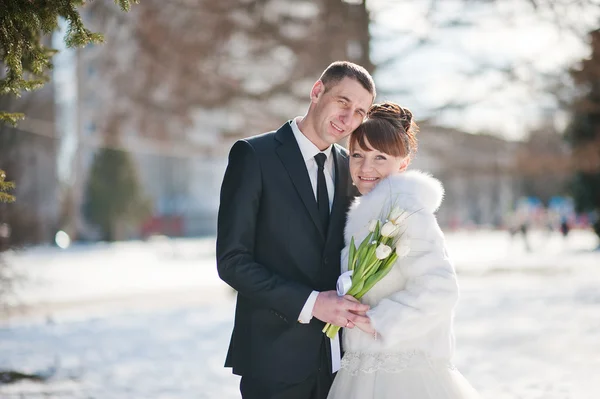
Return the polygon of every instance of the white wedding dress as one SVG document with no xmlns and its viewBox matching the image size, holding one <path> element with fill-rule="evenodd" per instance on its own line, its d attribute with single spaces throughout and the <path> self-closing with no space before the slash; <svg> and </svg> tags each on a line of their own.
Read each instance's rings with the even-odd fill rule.
<svg viewBox="0 0 600 399">
<path fill-rule="evenodd" d="M 383 180 L 368 194 L 356 200 L 349 212 L 345 235 L 347 246 L 353 235 L 358 245 L 368 233 L 368 221 L 388 214 L 392 206 L 398 206 L 410 214 L 402 224 L 401 237 L 410 247 L 409 255 L 398 260 L 388 275 L 378 282 L 361 300 L 372 308 L 367 313 L 378 334 L 376 338 L 356 328 L 343 330 L 344 357 L 327 399 L 466 399 L 479 398 L 478 394 L 452 364 L 454 341 L 452 325 L 454 308 L 458 299 L 458 289 L 455 271 L 446 253 L 444 238 L 434 215 L 443 198 L 443 189 L 439 181 L 421 172 L 411 171 L 393 175 Z M 342 253 L 342 268 L 347 267 L 348 246 Z"/>
</svg>

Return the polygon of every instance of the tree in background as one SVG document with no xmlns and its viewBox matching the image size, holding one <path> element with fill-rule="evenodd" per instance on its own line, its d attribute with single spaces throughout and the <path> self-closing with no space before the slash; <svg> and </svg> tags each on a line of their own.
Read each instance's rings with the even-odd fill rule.
<svg viewBox="0 0 600 399">
<path fill-rule="evenodd" d="M 511 102 L 521 104 L 525 110 L 533 101 L 542 109 L 552 108 L 560 109 L 570 94 L 567 70 L 571 65 L 566 61 L 551 67 L 545 60 L 562 46 L 584 41 L 588 32 L 597 27 L 600 7 L 600 0 L 433 0 L 378 0 L 369 2 L 373 21 L 402 15 L 403 10 L 410 12 L 411 23 L 399 23 L 386 29 L 373 29 L 372 38 L 377 42 L 384 43 L 385 49 L 373 57 L 380 79 L 378 84 L 382 86 L 382 78 L 396 77 L 398 66 L 431 51 L 440 50 L 439 56 L 443 58 L 447 52 L 460 59 L 462 68 L 449 68 L 444 74 L 444 79 L 454 82 L 439 99 L 423 105 L 435 119 L 456 113 L 461 113 L 475 105 L 490 104 L 497 109 L 502 97 L 519 90 Z M 495 28 L 490 28 L 490 23 L 497 23 L 507 29 L 529 26 L 534 36 L 517 38 L 541 42 L 554 32 L 566 42 L 550 47 L 528 52 L 516 51 L 499 56 L 494 46 L 478 47 L 476 36 L 485 37 L 496 33 Z M 382 95 L 414 95 L 414 89 L 409 87 L 411 79 L 393 79 L 392 83 L 377 90 Z M 472 44 L 469 36 L 459 36 L 457 41 L 450 43 L 449 38 L 454 34 L 475 36 Z M 535 33 L 538 28 L 542 28 L 548 32 Z M 416 103 L 420 96 L 417 90 Z"/>
<path fill-rule="evenodd" d="M 95 98 L 105 104 L 94 111 L 99 131 L 106 132 L 100 124 L 112 124 L 115 118 L 142 137 L 156 140 L 184 142 L 188 148 L 200 147 L 181 133 L 211 119 L 216 134 L 225 130 L 229 140 L 273 128 L 304 108 L 311 85 L 328 64 L 339 59 L 346 59 L 359 63 L 371 71 L 373 67 L 369 60 L 369 20 L 365 4 L 340 0 L 317 0 L 306 2 L 272 0 L 250 1 L 226 0 L 216 2 L 211 0 L 193 0 L 185 2 L 165 2 L 161 0 L 146 0 L 128 14 L 119 13 L 111 4 L 104 2 L 89 3 L 89 24 L 106 33 L 106 43 L 100 50 L 91 54 L 81 54 L 85 65 L 90 58 L 102 82 L 102 90 L 93 89 Z"/>
<path fill-rule="evenodd" d="M 5 66 L 6 74 L 0 80 L 0 95 L 7 94 L 20 95 L 22 91 L 29 91 L 40 87 L 48 80 L 47 71 L 52 68 L 51 58 L 55 51 L 43 44 L 42 39 L 44 35 L 48 35 L 57 30 L 59 18 L 64 18 L 68 23 L 69 27 L 65 35 L 65 41 L 68 47 L 81 47 L 91 43 L 98 43 L 103 41 L 103 36 L 97 33 L 93 33 L 84 26 L 78 8 L 84 4 L 85 0 L 47 0 L 45 1 L 3 1 L 0 6 L 0 63 Z M 6 122 L 14 124 L 25 116 L 20 113 L 11 113 L 0 110 L 0 122 Z M 115 0 L 122 10 L 127 11 L 136 0 Z"/>
<path fill-rule="evenodd" d="M 112 241 L 123 237 L 128 228 L 135 225 L 149 215 L 150 211 L 148 201 L 144 198 L 139 184 L 135 167 L 128 153 L 120 150 L 103 148 L 95 156 L 92 165 L 86 191 L 85 213 L 90 222 L 96 225 L 100 229 L 103 240 Z"/>
<path fill-rule="evenodd" d="M 572 186 L 572 190 L 578 211 L 594 212 L 596 216 L 594 227 L 596 233 L 600 238 L 600 29 L 590 32 L 591 56 L 581 61 L 579 68 L 572 70 L 571 74 L 576 84 L 581 90 L 581 95 L 574 104 L 572 121 L 566 133 L 567 140 L 571 143 L 573 150 L 573 163 L 575 170 Z"/>
</svg>

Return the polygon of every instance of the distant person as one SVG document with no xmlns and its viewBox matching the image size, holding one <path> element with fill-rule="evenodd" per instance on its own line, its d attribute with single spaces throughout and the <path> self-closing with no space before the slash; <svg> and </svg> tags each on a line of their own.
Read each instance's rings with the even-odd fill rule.
<svg viewBox="0 0 600 399">
<path fill-rule="evenodd" d="M 525 248 L 527 252 L 531 252 L 531 248 L 528 237 L 529 225 L 530 224 L 526 221 L 522 221 L 520 225 L 519 230 L 522 236 L 524 243 Z"/>
<path fill-rule="evenodd" d="M 520 234 L 522 237 L 526 251 L 530 253 L 531 249 L 528 238 L 529 223 L 527 215 L 524 210 L 519 210 L 509 214 L 509 223 L 508 230 L 512 240 L 516 236 L 514 235 Z"/>
<path fill-rule="evenodd" d="M 568 235 L 570 230 L 570 225 L 568 219 L 565 215 L 562 215 L 560 221 L 560 231 L 563 237 L 566 238 L 567 238 Z"/>
</svg>

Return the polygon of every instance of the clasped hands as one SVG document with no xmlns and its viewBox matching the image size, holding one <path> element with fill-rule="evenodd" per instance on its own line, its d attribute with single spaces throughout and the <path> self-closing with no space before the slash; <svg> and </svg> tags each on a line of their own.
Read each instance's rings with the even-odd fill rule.
<svg viewBox="0 0 600 399">
<path fill-rule="evenodd" d="M 356 327 L 365 332 L 373 335 L 375 331 L 371 324 L 370 320 L 366 313 L 369 309 L 369 306 L 361 303 L 355 298 L 349 295 L 338 296 L 336 291 L 325 291 L 318 294 L 313 310 L 313 316 L 324 322 L 346 328 L 351 328 Z"/>
</svg>

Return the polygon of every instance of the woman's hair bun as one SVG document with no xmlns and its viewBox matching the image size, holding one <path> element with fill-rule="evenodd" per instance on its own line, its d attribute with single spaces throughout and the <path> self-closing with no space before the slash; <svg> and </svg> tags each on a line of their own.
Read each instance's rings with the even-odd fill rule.
<svg viewBox="0 0 600 399">
<path fill-rule="evenodd" d="M 386 119 L 395 125 L 399 122 L 406 132 L 409 132 L 412 126 L 412 120 L 413 116 L 411 111 L 409 109 L 402 107 L 395 103 L 389 102 L 382 102 L 384 103 L 375 104 L 370 108 L 367 114 L 367 119 L 376 119 L 374 118 Z"/>
</svg>

